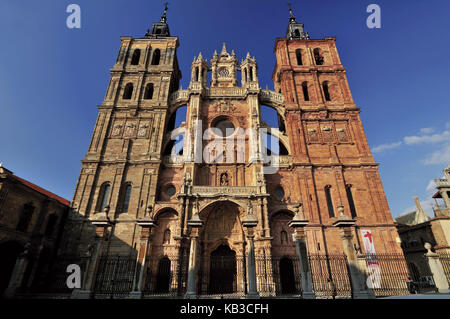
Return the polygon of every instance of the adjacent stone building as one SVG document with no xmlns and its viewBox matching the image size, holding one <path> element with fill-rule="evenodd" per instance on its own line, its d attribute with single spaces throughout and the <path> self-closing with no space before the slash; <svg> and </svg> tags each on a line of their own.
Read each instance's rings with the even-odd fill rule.
<svg viewBox="0 0 450 319">
<path fill-rule="evenodd" d="M 20 271 L 22 276 L 18 287 L 12 287 L 25 289 L 41 285 L 41 279 L 47 275 L 48 268 L 56 258 L 58 246 L 69 209 L 69 201 L 50 192 L 16 175 L 11 171 L 0 165 L 0 254 L 1 258 L 0 269 L 0 296 L 4 293 L 9 284 L 19 256 L 26 257 L 26 264 Z"/>
<path fill-rule="evenodd" d="M 449 199 L 450 195 L 450 165 L 444 169 L 444 174 L 445 178 L 435 180 L 437 191 L 433 196 L 436 201 L 434 212 L 434 216 L 431 218 L 424 212 L 417 197 L 415 199 L 417 210 L 413 212 L 400 216 L 396 219 L 398 231 L 401 239 L 401 245 L 406 258 L 412 279 L 418 281 L 422 278 L 432 276 L 427 261 L 423 256 L 427 251 L 424 246 L 426 243 L 430 243 L 433 251 L 441 255 L 442 262 L 450 280 L 450 262 L 446 260 L 450 257 L 450 203 Z"/>
<path fill-rule="evenodd" d="M 136 266 L 125 266 L 131 274 L 123 291 L 132 291 L 136 294 L 178 291 L 188 296 L 236 293 L 273 295 L 300 290 L 300 275 L 310 271 L 305 262 L 306 255 L 330 256 L 344 253 L 351 262 L 356 263 L 356 253 L 365 253 L 361 230 L 365 230 L 376 252 L 401 254 L 397 232 L 391 215 L 375 161 L 372 157 L 360 118 L 360 108 L 355 105 L 336 46 L 336 38 L 312 39 L 291 13 L 286 37 L 275 39 L 276 64 L 273 73 L 274 91 L 259 87 L 257 60 L 249 54 L 239 62 L 236 53 L 225 46 L 208 61 L 200 54 L 192 61 L 189 88 L 179 89 L 181 74 L 177 59 L 178 37 L 170 35 L 165 13 L 142 38 L 122 37 L 118 58 L 111 70 L 111 79 L 99 111 L 89 148 L 83 160 L 72 204 L 73 210 L 65 232 L 67 236 L 60 253 L 91 257 L 85 269 L 82 289 L 75 293 L 79 296 L 92 296 L 93 292 L 107 292 L 113 274 L 108 260 L 138 261 Z M 275 109 L 278 119 L 278 128 L 269 127 L 261 118 L 261 105 Z M 175 128 L 175 113 L 183 106 L 187 109 L 185 121 Z M 271 137 L 277 143 L 267 144 Z M 309 288 L 302 285 L 304 295 Z"/>
</svg>

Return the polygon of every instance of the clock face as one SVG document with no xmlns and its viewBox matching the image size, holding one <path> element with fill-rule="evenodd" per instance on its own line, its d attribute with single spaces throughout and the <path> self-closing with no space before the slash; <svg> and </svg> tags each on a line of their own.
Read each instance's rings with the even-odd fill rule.
<svg viewBox="0 0 450 319">
<path fill-rule="evenodd" d="M 229 76 L 229 72 L 227 68 L 220 68 L 218 72 L 219 76 L 223 77 L 227 77 Z"/>
</svg>

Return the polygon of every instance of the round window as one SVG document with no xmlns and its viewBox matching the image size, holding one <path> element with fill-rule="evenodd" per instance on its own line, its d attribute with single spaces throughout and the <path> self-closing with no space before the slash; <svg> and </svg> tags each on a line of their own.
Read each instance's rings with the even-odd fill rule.
<svg viewBox="0 0 450 319">
<path fill-rule="evenodd" d="M 218 72 L 221 77 L 227 77 L 229 76 L 229 72 L 227 68 L 220 68 Z"/>
<path fill-rule="evenodd" d="M 284 198 L 285 194 L 284 189 L 280 186 L 278 186 L 275 191 L 276 198 L 277 196 L 280 199 Z"/>
<path fill-rule="evenodd" d="M 222 133 L 222 136 L 225 137 L 231 136 L 234 132 L 235 131 L 235 127 L 233 123 L 229 120 L 227 119 L 224 119 L 217 121 L 214 127 L 218 128 Z"/>
<path fill-rule="evenodd" d="M 176 193 L 176 188 L 173 186 L 169 186 L 166 190 L 166 194 L 170 197 L 174 196 Z"/>
</svg>

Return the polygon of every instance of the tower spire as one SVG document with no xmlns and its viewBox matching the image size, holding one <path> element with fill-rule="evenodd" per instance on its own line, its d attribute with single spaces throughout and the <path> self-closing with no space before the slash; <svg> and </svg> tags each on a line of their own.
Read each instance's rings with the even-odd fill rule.
<svg viewBox="0 0 450 319">
<path fill-rule="evenodd" d="M 165 7 L 163 13 L 161 17 L 161 18 L 160 22 L 162 23 L 166 23 L 167 17 L 166 19 L 166 15 L 168 8 L 168 2 L 166 2 L 164 3 Z"/>
<path fill-rule="evenodd" d="M 151 34 L 149 30 L 148 29 L 145 35 L 146 38 L 170 37 L 170 33 L 168 24 L 167 23 L 167 18 L 168 2 L 164 2 L 164 9 L 163 13 L 159 22 L 153 23 L 152 27 L 152 31 Z"/>
<path fill-rule="evenodd" d="M 288 28 L 286 36 L 289 40 L 309 40 L 310 38 L 308 32 L 304 32 L 304 24 L 300 23 L 297 22 L 292 10 L 291 3 L 288 3 L 290 16 Z"/>
</svg>

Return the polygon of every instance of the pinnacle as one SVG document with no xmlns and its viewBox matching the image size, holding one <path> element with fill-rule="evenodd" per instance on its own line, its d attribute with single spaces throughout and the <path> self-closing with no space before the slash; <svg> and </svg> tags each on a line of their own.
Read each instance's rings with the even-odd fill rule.
<svg viewBox="0 0 450 319">
<path fill-rule="evenodd" d="M 225 43 L 223 43 L 223 49 L 222 47 L 221 55 L 226 54 L 228 54 Z"/>
</svg>

